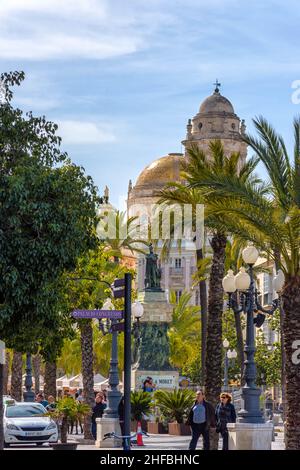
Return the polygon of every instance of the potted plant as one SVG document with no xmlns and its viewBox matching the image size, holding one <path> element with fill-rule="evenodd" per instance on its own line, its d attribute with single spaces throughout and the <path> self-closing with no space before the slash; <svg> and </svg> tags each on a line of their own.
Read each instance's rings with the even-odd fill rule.
<svg viewBox="0 0 300 470">
<path fill-rule="evenodd" d="M 80 420 L 91 412 L 89 405 L 82 403 L 76 402 L 73 398 L 69 397 L 65 397 L 57 401 L 55 409 L 51 410 L 47 415 L 52 417 L 57 423 L 60 429 L 60 443 L 56 443 L 51 445 L 54 450 L 76 450 L 77 446 L 77 443 L 68 443 L 67 440 L 68 425 L 68 421 L 74 420 Z"/>
<path fill-rule="evenodd" d="M 152 408 L 152 397 L 150 393 L 139 390 L 140 391 L 135 391 L 131 392 L 131 415 L 133 431 L 136 431 L 137 427 L 137 422 L 140 421 L 142 425 L 142 430 L 145 431 L 147 426 L 146 422 L 143 418 L 150 415 Z"/>
<path fill-rule="evenodd" d="M 189 411 L 194 402 L 194 392 L 187 389 L 168 391 L 159 390 L 155 392 L 155 403 L 163 415 L 168 421 L 168 430 L 170 435 L 190 435 L 190 427 L 185 424 Z"/>
<path fill-rule="evenodd" d="M 148 433 L 153 434 L 167 434 L 168 432 L 168 425 L 165 421 L 165 420 L 163 416 L 156 416 L 155 419 L 155 421 L 148 421 L 147 424 L 147 429 Z"/>
</svg>

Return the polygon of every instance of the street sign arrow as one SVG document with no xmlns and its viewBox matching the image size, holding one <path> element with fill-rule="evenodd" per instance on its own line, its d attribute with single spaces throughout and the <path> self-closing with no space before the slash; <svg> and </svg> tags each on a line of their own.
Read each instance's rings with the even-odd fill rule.
<svg viewBox="0 0 300 470">
<path fill-rule="evenodd" d="M 121 298 L 125 296 L 125 290 L 123 289 L 119 289 L 117 290 L 113 290 L 113 294 L 114 298 Z"/>
<path fill-rule="evenodd" d="M 124 287 L 125 285 L 125 280 L 123 279 L 116 279 L 113 284 L 114 289 L 115 288 L 120 287 Z"/>
<path fill-rule="evenodd" d="M 73 318 L 94 318 L 99 319 L 103 318 L 118 319 L 122 319 L 123 317 L 123 310 L 104 310 L 98 309 L 100 310 L 74 310 L 71 314 Z"/>
<path fill-rule="evenodd" d="M 124 322 L 119 322 L 121 323 L 112 324 L 111 327 L 111 331 L 113 332 L 120 331 L 124 331 Z"/>
</svg>

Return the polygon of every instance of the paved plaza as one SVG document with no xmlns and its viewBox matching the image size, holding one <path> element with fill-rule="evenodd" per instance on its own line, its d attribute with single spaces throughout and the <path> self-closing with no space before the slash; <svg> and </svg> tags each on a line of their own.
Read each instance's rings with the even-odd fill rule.
<svg viewBox="0 0 300 470">
<path fill-rule="evenodd" d="M 187 450 L 191 436 L 176 436 L 165 434 L 150 434 L 149 437 L 143 437 L 144 447 L 139 447 L 134 445 L 132 450 Z M 284 450 L 283 431 L 282 425 L 278 427 L 276 427 L 275 440 L 272 444 L 272 450 Z M 91 450 L 100 451 L 105 449 L 100 449 L 92 445 L 84 445 L 80 443 L 83 439 L 82 435 L 69 435 L 68 440 L 70 442 L 78 441 L 79 444 L 76 450 Z M 11 451 L 21 449 L 51 450 L 47 443 L 38 448 L 33 445 L 28 445 L 11 447 L 7 450 Z M 200 437 L 197 449 L 202 449 L 202 441 Z M 219 450 L 222 450 L 222 442 L 220 439 L 219 444 Z M 118 449 L 122 451 L 122 448 Z"/>
</svg>

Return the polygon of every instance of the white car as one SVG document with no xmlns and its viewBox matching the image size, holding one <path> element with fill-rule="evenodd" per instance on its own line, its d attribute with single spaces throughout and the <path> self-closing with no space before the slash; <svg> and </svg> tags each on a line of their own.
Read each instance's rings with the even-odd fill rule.
<svg viewBox="0 0 300 470">
<path fill-rule="evenodd" d="M 40 403 L 16 402 L 13 404 L 6 404 L 4 407 L 4 440 L 5 448 L 12 444 L 36 443 L 39 446 L 46 442 L 51 443 L 57 442 L 58 438 L 58 431 L 56 423 L 49 417 L 43 416 L 47 411 Z"/>
</svg>

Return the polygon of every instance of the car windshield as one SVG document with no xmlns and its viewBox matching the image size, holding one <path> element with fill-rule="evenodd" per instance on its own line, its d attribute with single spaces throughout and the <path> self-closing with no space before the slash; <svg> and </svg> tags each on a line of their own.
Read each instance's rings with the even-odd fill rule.
<svg viewBox="0 0 300 470">
<path fill-rule="evenodd" d="M 22 418 L 35 416 L 42 415 L 46 412 L 45 408 L 42 405 L 38 404 L 34 404 L 32 405 L 16 405 L 8 406 L 6 409 L 6 417 L 11 418 Z"/>
</svg>

